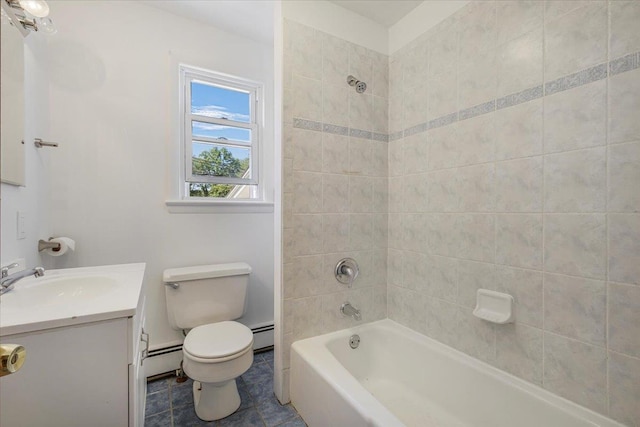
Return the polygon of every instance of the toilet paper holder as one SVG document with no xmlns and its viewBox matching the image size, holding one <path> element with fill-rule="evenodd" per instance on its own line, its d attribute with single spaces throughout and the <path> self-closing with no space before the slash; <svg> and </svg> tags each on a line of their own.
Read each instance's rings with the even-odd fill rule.
<svg viewBox="0 0 640 427">
<path fill-rule="evenodd" d="M 55 251 L 59 251 L 62 245 L 58 242 L 52 242 L 50 241 L 54 238 L 50 236 L 49 241 L 47 241 L 40 239 L 38 242 L 38 251 L 41 252 L 47 249 L 51 249 Z"/>
</svg>

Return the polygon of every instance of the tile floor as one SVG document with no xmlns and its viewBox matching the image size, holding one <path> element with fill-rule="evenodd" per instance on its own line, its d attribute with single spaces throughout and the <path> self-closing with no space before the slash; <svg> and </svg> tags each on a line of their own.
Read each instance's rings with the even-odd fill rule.
<svg viewBox="0 0 640 427">
<path fill-rule="evenodd" d="M 196 415 L 193 407 L 192 380 L 177 384 L 175 377 L 160 379 L 147 383 L 147 395 L 145 427 L 177 427 L 208 426 L 225 427 L 229 426 L 246 427 L 254 426 L 259 427 L 307 427 L 304 422 L 291 405 L 280 405 L 273 392 L 273 351 L 254 354 L 254 362 L 250 369 L 237 380 L 238 390 L 242 401 L 239 409 L 233 414 L 221 420 L 210 422 L 201 421 Z"/>
</svg>

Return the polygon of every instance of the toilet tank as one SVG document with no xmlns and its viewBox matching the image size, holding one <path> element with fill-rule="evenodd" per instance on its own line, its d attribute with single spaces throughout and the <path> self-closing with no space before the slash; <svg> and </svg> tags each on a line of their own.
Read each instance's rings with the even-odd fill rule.
<svg viewBox="0 0 640 427">
<path fill-rule="evenodd" d="M 247 263 L 240 263 L 219 264 L 177 268 L 165 270 L 163 274 L 169 323 L 175 329 L 190 329 L 205 324 L 237 319 L 243 315 L 249 278 L 252 269 Z"/>
</svg>

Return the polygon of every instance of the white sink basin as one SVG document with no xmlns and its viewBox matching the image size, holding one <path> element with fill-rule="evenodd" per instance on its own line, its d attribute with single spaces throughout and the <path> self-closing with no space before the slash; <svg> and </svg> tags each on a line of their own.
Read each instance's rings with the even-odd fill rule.
<svg viewBox="0 0 640 427">
<path fill-rule="evenodd" d="M 145 264 L 125 264 L 108 266 L 53 270 L 47 270 L 42 277 L 29 277 L 16 282 L 13 289 L 0 297 L 0 336 L 27 332 L 133 315 L 140 301 Z"/>
<path fill-rule="evenodd" d="M 45 276 L 31 280 L 25 279 L 16 283 L 14 289 L 1 297 L 2 308 L 14 309 L 26 309 L 39 306 L 47 306 L 59 304 L 74 304 L 87 302 L 87 300 L 97 298 L 116 291 L 119 283 L 116 279 L 108 276 L 86 275 L 48 278 L 45 271 Z"/>
</svg>

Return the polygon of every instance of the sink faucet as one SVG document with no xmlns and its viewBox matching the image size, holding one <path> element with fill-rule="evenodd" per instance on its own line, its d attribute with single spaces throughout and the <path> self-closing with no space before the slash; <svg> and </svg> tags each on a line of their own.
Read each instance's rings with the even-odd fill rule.
<svg viewBox="0 0 640 427">
<path fill-rule="evenodd" d="M 356 320 L 361 320 L 361 315 L 360 310 L 351 305 L 349 302 L 344 302 L 346 303 L 343 303 L 340 309 L 343 315 L 352 317 Z"/>
<path fill-rule="evenodd" d="M 8 274 L 9 269 L 14 268 L 18 266 L 17 264 L 12 264 L 1 268 L 0 289 L 0 295 L 1 295 L 13 289 L 15 283 L 20 280 L 28 276 L 33 275 L 36 277 L 44 276 L 45 272 L 44 268 L 40 267 L 36 267 L 32 269 L 25 270 L 17 272 L 12 274 Z"/>
</svg>

